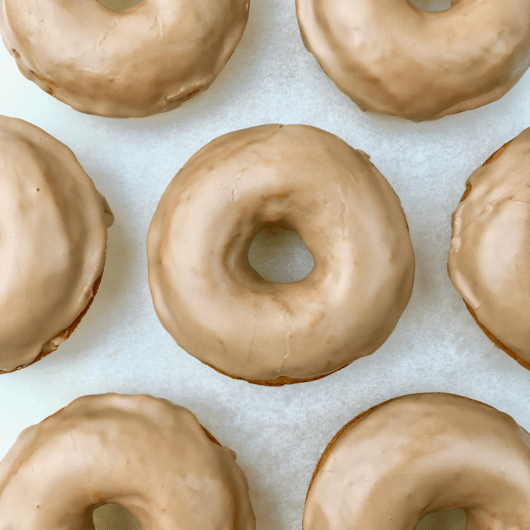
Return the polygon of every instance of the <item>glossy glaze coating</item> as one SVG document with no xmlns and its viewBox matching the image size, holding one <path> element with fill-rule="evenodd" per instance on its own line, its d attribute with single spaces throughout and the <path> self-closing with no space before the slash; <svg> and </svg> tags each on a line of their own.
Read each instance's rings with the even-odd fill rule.
<svg viewBox="0 0 530 530">
<path fill-rule="evenodd" d="M 472 310 L 478 320 L 491 334 L 525 361 L 530 363 L 530 133 L 530 129 L 526 129 L 506 146 L 503 152 L 491 162 L 476 170 L 468 179 L 466 183 L 470 191 L 453 214 L 452 225 L 453 235 L 448 260 L 448 272 L 454 286 Z"/>
<path fill-rule="evenodd" d="M 266 125 L 229 134 L 216 139 L 193 156 L 172 181 L 163 195 L 150 227 L 148 238 L 149 280 L 155 308 L 162 323 L 181 347 L 204 362 L 228 374 L 256 382 L 276 380 L 284 376 L 301 379 L 330 373 L 379 348 L 393 331 L 411 296 L 414 273 L 414 257 L 404 213 L 398 198 L 386 180 L 369 161 L 368 155 L 353 149 L 334 135 L 313 127 L 298 125 Z M 297 283 L 279 284 L 264 281 L 248 264 L 248 249 L 259 228 L 276 225 L 295 229 L 313 256 L 315 264 L 309 275 Z"/>
<path fill-rule="evenodd" d="M 107 228 L 112 224 L 113 216 L 105 200 L 97 191 L 91 179 L 84 171 L 72 152 L 63 144 L 35 126 L 21 120 L 0 116 L 0 373 L 31 363 L 42 353 L 53 351 L 66 337 L 62 332 L 71 325 L 83 311 L 93 296 L 94 286 L 103 271 L 106 250 Z"/>
<path fill-rule="evenodd" d="M 394 399 L 365 412 L 342 429 L 329 445 L 318 465 L 307 495 L 303 519 L 303 530 L 411 530 L 427 514 L 450 508 L 464 508 L 467 519 L 466 530 L 527 530 L 530 526 L 530 436 L 511 417 L 487 405 L 462 397 L 446 394 L 417 394 Z"/>
<path fill-rule="evenodd" d="M 437 119 L 446 115 L 473 109 L 499 99 L 516 84 L 530 64 L 530 2 L 526 0 L 453 0 L 451 9 L 440 12 L 426 12 L 403 0 L 296 0 L 299 25 L 305 45 L 317 59 L 324 70 L 340 89 L 344 92 L 363 110 L 369 109 L 417 121 Z"/>
<path fill-rule="evenodd" d="M 130 511 L 143 530 L 255 530 L 255 519 L 249 498 L 246 478 L 235 462 L 235 453 L 211 440 L 191 412 L 168 401 L 145 395 L 133 396 L 107 394 L 79 398 L 57 413 L 42 422 L 23 431 L 0 464 L 0 530 L 93 530 L 92 513 L 97 506 L 107 503 L 119 504 Z"/>
<path fill-rule="evenodd" d="M 141 117 L 172 110 L 197 93 L 207 89 L 220 72 L 240 41 L 248 18 L 249 0 L 145 0 L 121 12 L 110 11 L 96 0 L 1 0 L 0 20 L 3 40 L 8 50 L 14 57 L 21 72 L 45 91 L 79 111 L 92 114 L 116 117 Z"/>
</svg>

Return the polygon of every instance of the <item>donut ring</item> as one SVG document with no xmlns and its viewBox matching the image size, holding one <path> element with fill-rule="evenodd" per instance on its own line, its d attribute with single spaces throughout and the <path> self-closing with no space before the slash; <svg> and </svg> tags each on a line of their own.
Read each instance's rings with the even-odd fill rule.
<svg viewBox="0 0 530 530">
<path fill-rule="evenodd" d="M 448 258 L 448 272 L 453 285 L 462 297 L 468 310 L 481 329 L 492 342 L 526 369 L 530 369 L 530 331 L 529 318 L 530 286 L 528 261 L 530 257 L 530 219 L 527 165 L 530 160 L 530 129 L 526 129 L 516 138 L 505 144 L 468 178 L 465 192 L 452 218 L 452 240 Z"/>
<path fill-rule="evenodd" d="M 258 384 L 277 385 L 310 380 L 328 374 L 379 348 L 393 331 L 411 296 L 414 273 L 414 257 L 405 216 L 395 192 L 366 156 L 330 133 L 304 125 L 268 125 L 235 132 L 218 138 L 194 155 L 166 188 L 147 234 L 149 281 L 155 309 L 163 326 L 187 352 L 223 373 Z M 296 230 L 315 259 L 314 269 L 304 279 L 287 285 L 264 281 L 248 262 L 248 248 L 261 227 L 280 226 Z"/>
<path fill-rule="evenodd" d="M 313 474 L 307 495 L 303 519 L 303 530 L 348 530 L 356 528 L 367 530 L 394 530 L 398 528 L 414 528 L 426 514 L 450 508 L 463 508 L 467 517 L 467 528 L 510 528 L 521 530 L 530 527 L 530 435 L 509 416 L 487 405 L 470 399 L 448 394 L 417 394 L 393 399 L 364 412 L 341 429 L 326 448 Z"/>
<path fill-rule="evenodd" d="M 77 2 L 60 2 L 56 0 L 1 0 L 0 25 L 4 42 L 21 72 L 46 92 L 81 112 L 112 117 L 142 117 L 174 109 L 196 94 L 207 89 L 220 72 L 234 51 L 242 36 L 248 18 L 249 0 L 145 0 L 123 11 L 116 12 L 106 8 L 96 0 Z"/>
<path fill-rule="evenodd" d="M 79 398 L 42 422 L 23 431 L 0 464 L 0 512 L 2 516 L 2 528 L 51 530 L 58 528 L 74 528 L 93 529 L 92 512 L 99 506 L 109 503 L 120 504 L 135 517 L 141 529 L 166 530 L 178 527 L 182 530 L 255 530 L 255 520 L 244 474 L 235 462 L 235 453 L 217 442 L 199 423 L 191 412 L 168 401 L 146 395 L 132 396 L 107 394 Z"/>
<path fill-rule="evenodd" d="M 0 116 L 0 233 L 5 235 L 0 238 L 0 347 L 0 373 L 9 372 L 36 362 L 53 351 L 71 335 L 89 308 L 100 284 L 106 255 L 107 229 L 113 222 L 113 215 L 104 197 L 100 195 L 70 149 L 40 129 L 22 120 Z"/>
<path fill-rule="evenodd" d="M 296 0 L 299 25 L 304 43 L 339 89 L 345 93 L 363 110 L 368 109 L 417 121 L 437 119 L 447 115 L 477 108 L 500 98 L 516 84 L 530 65 L 530 4 L 527 0 L 485 1 L 453 0 L 451 9 L 437 13 L 423 11 L 405 0 L 358 0 L 354 5 L 348 0 Z"/>
</svg>

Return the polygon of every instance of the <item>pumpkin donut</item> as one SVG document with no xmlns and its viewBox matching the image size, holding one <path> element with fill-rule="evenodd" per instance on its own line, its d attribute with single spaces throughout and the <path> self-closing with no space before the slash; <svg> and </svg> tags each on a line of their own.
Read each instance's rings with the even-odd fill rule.
<svg viewBox="0 0 530 530">
<path fill-rule="evenodd" d="M 104 197 L 100 194 L 69 148 L 37 127 L 21 120 L 0 116 L 0 373 L 9 372 L 33 363 L 53 351 L 70 336 L 90 306 L 100 284 L 106 255 L 107 229 L 113 222 L 113 216 Z"/>
<path fill-rule="evenodd" d="M 463 508 L 467 518 L 467 529 L 502 529 L 525 530 L 530 527 L 530 435 L 509 416 L 485 404 L 463 397 L 447 394 L 416 394 L 393 399 L 361 414 L 342 428 L 325 449 L 312 477 L 307 495 L 302 524 L 303 530 L 380 530 L 413 529 L 424 516 L 444 509 Z"/>
<path fill-rule="evenodd" d="M 0 528 L 34 530 L 79 529 L 94 530 L 93 513 L 96 508 L 107 503 L 119 504 L 133 515 L 143 530 L 255 530 L 255 519 L 250 501 L 246 478 L 235 462 L 235 453 L 217 442 L 199 423 L 191 412 L 168 401 L 145 395 L 130 396 L 114 394 L 81 397 L 40 423 L 23 431 L 0 464 Z"/>
<path fill-rule="evenodd" d="M 530 369 L 530 170 L 530 129 L 526 129 L 517 137 L 503 146 L 469 177 L 466 183 L 466 190 L 452 218 L 452 240 L 448 258 L 448 272 L 453 285 L 462 297 L 469 311 L 481 328 L 494 344 L 516 360 L 525 368 Z"/>
<path fill-rule="evenodd" d="M 296 0 L 298 20 L 304 43 L 336 85 L 363 110 L 369 109 L 417 121 L 438 119 L 444 116 L 476 108 L 499 99 L 517 83 L 530 65 L 530 2 L 526 0 L 453 0 L 451 9 L 440 12 L 425 12 L 404 0 Z"/>
<path fill-rule="evenodd" d="M 85 113 L 114 117 L 142 117 L 174 109 L 196 94 L 207 89 L 220 72 L 234 51 L 241 38 L 248 19 L 249 0 L 145 0 L 120 12 L 111 11 L 96 0 L 65 2 L 57 0 L 0 0 L 0 21 L 3 40 L 24 76 L 36 83 L 43 90 L 77 110 Z"/>
<path fill-rule="evenodd" d="M 159 320 L 183 349 L 222 373 L 258 384 L 277 385 L 306 381 L 325 376 L 378 349 L 393 331 L 411 296 L 414 274 L 414 257 L 406 220 L 399 200 L 388 182 L 360 151 L 356 151 L 334 135 L 316 128 L 302 125 L 267 125 L 230 133 L 215 140 L 195 154 L 169 184 L 153 217 L 147 240 L 150 289 Z M 314 269 L 300 281 L 284 284 L 264 281 L 248 262 L 248 249 L 259 230 L 276 227 L 295 229 L 314 257 Z"/>
</svg>

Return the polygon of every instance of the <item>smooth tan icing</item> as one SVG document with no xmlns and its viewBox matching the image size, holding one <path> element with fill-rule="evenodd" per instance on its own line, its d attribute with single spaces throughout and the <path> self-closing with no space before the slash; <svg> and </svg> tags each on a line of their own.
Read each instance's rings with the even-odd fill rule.
<svg viewBox="0 0 530 530">
<path fill-rule="evenodd" d="M 252 380 L 273 380 L 283 375 L 298 378 L 327 374 L 378 349 L 393 331 L 411 295 L 414 273 L 414 257 L 405 217 L 399 200 L 386 180 L 369 161 L 368 155 L 353 149 L 334 135 L 313 127 L 298 125 L 268 125 L 235 132 L 216 139 L 194 155 L 171 182 L 164 194 L 152 221 L 148 237 L 149 280 L 155 308 L 162 323 L 181 347 L 201 360 L 229 374 Z M 313 256 L 315 264 L 310 274 L 298 282 L 279 284 L 264 281 L 248 264 L 247 253 L 254 236 L 264 224 L 276 222 L 296 230 Z"/>
<path fill-rule="evenodd" d="M 106 503 L 119 504 L 131 512 L 143 530 L 255 530 L 255 519 L 249 498 L 246 478 L 235 462 L 234 452 L 211 441 L 206 435 L 194 415 L 186 409 L 147 395 L 131 396 L 107 394 L 79 398 L 56 414 L 22 432 L 14 445 L 0 463 L 0 530 L 93 530 L 92 513 L 97 506 Z"/>
<path fill-rule="evenodd" d="M 479 321 L 500 341 L 520 356 L 523 360 L 530 361 L 530 138 L 530 129 L 526 129 L 510 143 L 498 158 L 476 170 L 465 183 L 471 187 L 471 193 L 459 205 L 453 215 L 452 225 L 453 235 L 448 261 L 448 272 L 454 286 L 475 313 Z"/>
<path fill-rule="evenodd" d="M 526 0 L 453 0 L 451 9 L 440 12 L 426 12 L 403 0 L 296 0 L 299 25 L 305 45 L 336 85 L 363 110 L 369 109 L 417 121 L 437 119 L 446 115 L 473 109 L 499 99 L 516 84 L 530 64 L 530 2 Z"/>
<path fill-rule="evenodd" d="M 86 306 L 93 293 L 94 284 L 103 271 L 107 238 L 107 227 L 112 224 L 113 216 L 105 200 L 97 191 L 91 179 L 84 171 L 72 152 L 63 144 L 35 126 L 21 120 L 0 116 L 0 372 L 7 371 L 29 364 L 43 351 L 50 351 L 50 342 L 59 333 L 69 327 Z"/>
<path fill-rule="evenodd" d="M 467 518 L 466 530 L 527 530 L 530 526 L 530 436 L 509 416 L 481 403 L 461 397 L 444 394 L 419 394 L 395 399 L 377 408 L 340 436 L 316 476 L 309 490 L 303 517 L 303 530 L 411 530 L 426 514 L 449 508 L 464 507 Z"/>
<path fill-rule="evenodd" d="M 14 57 L 21 72 L 42 89 L 81 112 L 116 117 L 141 117 L 172 110 L 197 93 L 206 89 L 217 76 L 235 49 L 241 38 L 248 18 L 249 0 L 145 0 L 123 11 L 116 12 L 106 8 L 96 0 L 71 1 L 53 0 L 30 0 L 23 3 L 17 0 L 1 0 L 0 21 L 4 43 Z"/>
</svg>

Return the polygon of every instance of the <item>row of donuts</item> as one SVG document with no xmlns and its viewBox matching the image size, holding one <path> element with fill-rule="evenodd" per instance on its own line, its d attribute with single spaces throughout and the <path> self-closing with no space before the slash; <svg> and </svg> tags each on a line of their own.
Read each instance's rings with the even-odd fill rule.
<svg viewBox="0 0 530 530">
<path fill-rule="evenodd" d="M 246 477 L 235 461 L 237 455 L 214 438 L 188 409 L 148 395 L 103 394 L 81 397 L 35 426 L 25 429 L 0 463 L 0 530 L 26 529 L 53 530 L 58 528 L 94 530 L 94 510 L 107 503 L 118 504 L 128 510 L 142 529 L 165 530 L 178 526 L 180 530 L 254 530 L 256 525 Z M 530 436 L 511 417 L 483 403 L 451 394 L 416 394 L 396 398 L 365 411 L 344 426 L 325 448 L 309 483 L 302 523 L 303 530 L 340 530 L 356 528 L 383 530 L 414 528 L 425 515 L 448 508 L 464 508 L 468 527 L 527 529 L 530 524 Z"/>
<path fill-rule="evenodd" d="M 307 125 L 267 125 L 226 134 L 201 149 L 186 163 L 166 189 L 152 220 L 147 243 L 150 287 L 156 312 L 164 327 L 185 350 L 222 373 L 254 383 L 275 386 L 318 379 L 376 351 L 392 333 L 411 296 L 414 273 L 414 257 L 406 220 L 397 195 L 364 153 L 355 150 L 334 135 Z M 4 373 L 32 364 L 58 347 L 74 330 L 92 302 L 104 271 L 107 230 L 114 220 L 109 206 L 68 148 L 38 128 L 21 120 L 0 116 L 0 162 L 2 166 L 1 220 L 2 234 L 0 311 L 2 315 L 0 369 Z M 530 308 L 528 209 L 530 202 L 525 166 L 530 156 L 530 128 L 498 151 L 468 178 L 465 194 L 453 217 L 453 236 L 448 263 L 449 275 L 476 320 L 493 342 L 526 367 L 530 367 Z M 250 265 L 247 252 L 258 230 L 285 227 L 296 230 L 314 257 L 315 267 L 304 279 L 288 284 L 266 282 Z"/>
<path fill-rule="evenodd" d="M 171 110 L 209 87 L 233 53 L 241 39 L 249 16 L 249 0 L 203 0 L 176 4 L 166 0 L 146 0 L 119 12 L 113 11 L 96 2 L 59 3 L 55 0 L 1 0 L 0 27 L 5 45 L 22 73 L 46 92 L 81 112 L 114 117 L 141 117 Z M 363 110 L 370 109 L 417 121 L 436 119 L 446 115 L 473 109 L 499 99 L 518 82 L 530 64 L 530 4 L 525 0 L 476 2 L 472 0 L 453 1 L 451 9 L 438 13 L 425 12 L 408 2 L 386 2 L 384 6 L 374 0 L 360 0 L 353 9 L 347 0 L 296 0 L 297 16 L 303 42 L 335 84 Z"/>
</svg>

